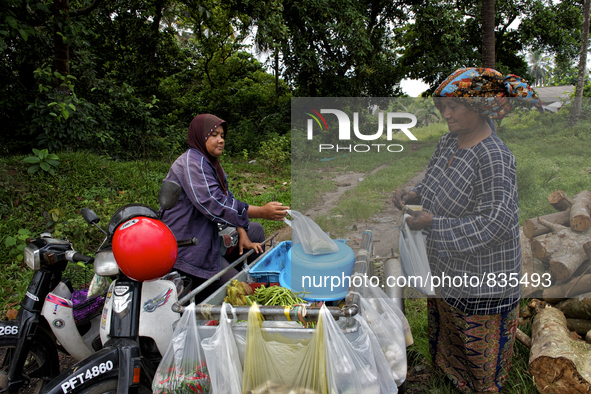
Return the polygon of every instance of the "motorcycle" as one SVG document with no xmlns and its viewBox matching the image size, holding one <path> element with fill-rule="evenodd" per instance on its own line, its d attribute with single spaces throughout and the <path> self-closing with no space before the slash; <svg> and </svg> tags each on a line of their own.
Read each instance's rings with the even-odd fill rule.
<svg viewBox="0 0 591 394">
<path fill-rule="evenodd" d="M 102 347 L 99 338 L 99 321 L 104 299 L 100 296 L 86 300 L 87 289 L 74 291 L 68 281 L 62 275 L 69 262 L 92 262 L 92 258 L 77 253 L 68 239 L 55 239 L 48 233 L 43 233 L 39 238 L 27 240 L 27 244 L 24 250 L 24 261 L 34 272 L 17 316 L 15 320 L 0 321 L 0 392 L 15 393 L 28 388 L 28 392 L 39 393 L 44 385 L 59 374 L 59 350 L 78 360 L 82 360 Z"/>
<path fill-rule="evenodd" d="M 68 369 L 43 388 L 43 392 L 64 394 L 72 392 L 97 393 L 116 391 L 120 393 L 135 392 L 151 392 L 152 380 L 157 366 L 172 337 L 173 323 L 180 318 L 180 314 L 169 307 L 177 302 L 182 291 L 188 291 L 179 275 L 169 274 L 176 259 L 177 247 L 196 245 L 196 238 L 177 241 L 170 230 L 161 222 L 158 213 L 150 207 L 140 204 L 130 204 L 119 209 L 112 217 L 105 232 L 106 236 L 95 257 L 94 266 L 95 273 L 102 277 L 115 277 L 108 289 L 100 319 L 99 330 L 102 348 Z M 180 194 L 180 186 L 166 181 L 159 193 L 159 202 L 164 212 L 174 206 Z M 92 210 L 84 208 L 81 214 L 88 223 L 98 227 L 99 218 Z M 155 230 L 154 238 L 148 237 Z"/>
<path fill-rule="evenodd" d="M 186 281 L 181 285 L 170 271 L 176 261 L 176 253 L 168 254 L 180 247 L 196 245 L 198 239 L 176 240 L 169 229 L 160 220 L 161 215 L 176 204 L 181 191 L 180 184 L 168 181 L 163 183 L 158 196 L 161 209 L 160 215 L 151 208 L 140 204 L 130 204 L 119 209 L 112 217 L 105 232 L 106 237 L 97 254 L 94 265 L 95 273 L 100 276 L 116 276 L 107 291 L 99 329 L 103 348 L 65 371 L 44 387 L 43 392 L 48 394 L 89 393 L 150 393 L 156 369 L 172 338 L 174 323 L 179 320 L 184 307 L 193 297 L 231 269 L 244 262 L 255 251 L 251 249 L 223 270 L 190 292 L 190 282 Z M 82 209 L 82 215 L 89 224 L 97 225 L 99 219 L 90 209 Z M 141 230 L 148 227 L 152 228 L 148 233 Z"/>
</svg>

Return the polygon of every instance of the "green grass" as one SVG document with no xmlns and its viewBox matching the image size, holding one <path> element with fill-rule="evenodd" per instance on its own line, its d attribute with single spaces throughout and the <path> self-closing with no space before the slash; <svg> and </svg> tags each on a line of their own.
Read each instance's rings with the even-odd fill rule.
<svg viewBox="0 0 591 394">
<path fill-rule="evenodd" d="M 344 193 L 339 200 L 338 205 L 331 210 L 328 215 L 322 215 L 315 217 L 315 221 L 324 229 L 337 237 L 343 235 L 354 223 L 367 220 L 385 208 L 386 201 L 391 198 L 394 191 L 401 187 L 425 167 L 434 151 L 435 145 L 431 143 L 422 145 L 419 149 L 403 157 L 399 157 L 387 166 L 372 174 L 365 177 L 356 188 Z"/>
</svg>

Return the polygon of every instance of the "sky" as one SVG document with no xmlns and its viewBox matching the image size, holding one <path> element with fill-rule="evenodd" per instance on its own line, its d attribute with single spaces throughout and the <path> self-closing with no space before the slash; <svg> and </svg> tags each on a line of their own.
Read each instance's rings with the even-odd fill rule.
<svg viewBox="0 0 591 394">
<path fill-rule="evenodd" d="M 429 88 L 429 85 L 425 83 L 420 80 L 405 79 L 400 82 L 401 89 L 407 94 L 411 97 L 417 97 L 423 92 Z"/>
</svg>

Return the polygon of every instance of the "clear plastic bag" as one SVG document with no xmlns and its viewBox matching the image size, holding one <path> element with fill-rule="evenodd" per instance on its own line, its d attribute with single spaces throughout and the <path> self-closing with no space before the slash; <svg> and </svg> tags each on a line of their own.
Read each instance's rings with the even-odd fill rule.
<svg viewBox="0 0 591 394">
<path fill-rule="evenodd" d="M 94 275 L 89 286 L 88 294 L 87 295 L 87 299 L 89 299 L 100 295 L 104 295 L 107 291 L 109 287 L 110 283 L 109 279 L 107 277 L 103 277 L 96 274 Z"/>
<path fill-rule="evenodd" d="M 292 220 L 284 219 L 284 220 L 292 229 L 292 233 L 293 245 L 294 245 L 300 242 L 305 253 L 315 255 L 335 253 L 339 251 L 338 245 L 310 218 L 297 211 L 288 210 L 288 214 L 292 217 Z"/>
<path fill-rule="evenodd" d="M 392 378 L 386 361 L 374 336 L 361 319 L 356 317 L 360 323 L 359 336 L 354 341 L 350 341 L 345 335 L 324 304 L 321 309 L 319 321 L 324 325 L 324 331 L 328 384 L 330 393 L 355 394 L 397 393 L 397 387 Z"/>
<path fill-rule="evenodd" d="M 405 381 L 407 372 L 407 362 L 406 345 L 402 321 L 394 314 L 380 314 L 372 305 L 369 300 L 362 298 L 360 300 L 363 317 L 367 322 L 371 330 L 375 335 L 378 345 L 386 359 L 389 366 L 388 370 L 396 383 L 399 387 Z M 379 303 L 380 299 L 372 299 Z"/>
<path fill-rule="evenodd" d="M 398 387 L 401 383 L 396 382 L 387 359 L 380 346 L 380 344 L 376 336 L 365 319 L 361 315 L 356 315 L 352 317 L 359 322 L 360 327 L 359 330 L 359 337 L 353 341 L 351 343 L 353 347 L 362 357 L 370 354 L 365 350 L 367 347 L 371 348 L 371 355 L 375 364 L 378 376 L 378 381 L 380 389 L 379 393 L 384 394 L 394 394 L 398 392 Z M 371 357 L 367 362 L 372 362 Z"/>
<path fill-rule="evenodd" d="M 377 312 L 385 318 L 392 321 L 397 326 L 399 321 L 402 325 L 405 341 L 407 347 L 413 344 L 414 342 L 410 326 L 406 317 L 395 302 L 379 287 L 365 286 L 364 287 L 358 288 L 360 296 L 368 301 Z"/>
<path fill-rule="evenodd" d="M 407 278 L 407 284 L 412 287 L 420 291 L 426 295 L 435 295 L 432 285 L 431 279 L 430 268 L 426 251 L 426 237 L 420 230 L 416 231 L 409 229 L 405 219 L 411 215 L 405 214 L 403 218 L 404 225 L 400 232 L 399 239 L 399 248 L 401 263 L 402 267 Z"/>
<path fill-rule="evenodd" d="M 195 304 L 191 303 L 186 309 L 175 328 L 169 345 L 157 369 L 152 385 L 153 394 L 196 394 L 212 394 L 211 382 L 197 327 L 195 308 Z"/>
<path fill-rule="evenodd" d="M 212 392 L 218 394 L 241 394 L 242 378 L 242 368 L 238 349 L 231 328 L 236 322 L 236 317 L 231 304 L 223 303 L 220 315 L 219 324 L 214 334 L 209 338 L 203 339 L 201 343 L 205 356 L 211 381 Z M 228 319 L 226 308 L 232 308 L 233 319 Z"/>
<path fill-rule="evenodd" d="M 312 337 L 306 340 L 288 338 L 278 334 L 271 334 L 262 330 L 262 317 L 258 307 L 255 303 L 249 310 L 243 380 L 243 392 L 266 393 L 276 393 L 291 392 L 301 394 L 328 394 L 326 374 L 326 366 L 322 323 L 319 321 Z"/>
</svg>

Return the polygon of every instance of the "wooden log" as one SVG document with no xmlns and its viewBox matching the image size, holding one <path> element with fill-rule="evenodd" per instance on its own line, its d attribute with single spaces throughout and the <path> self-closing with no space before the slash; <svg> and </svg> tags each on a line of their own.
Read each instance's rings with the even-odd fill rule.
<svg viewBox="0 0 591 394">
<path fill-rule="evenodd" d="M 579 277 L 572 277 L 569 281 L 554 285 L 545 289 L 543 292 L 543 299 L 548 302 L 553 303 L 561 301 L 566 298 L 573 297 L 586 293 L 591 292 L 591 274 L 587 274 Z"/>
<path fill-rule="evenodd" d="M 552 237 L 552 234 L 547 234 L 545 235 L 539 236 L 531 240 L 531 249 L 533 256 L 539 259 L 546 264 L 549 264 L 550 260 L 552 254 L 560 248 L 560 241 L 557 237 Z"/>
<path fill-rule="evenodd" d="M 558 211 L 564 211 L 568 209 L 572 206 L 573 202 L 564 191 L 558 190 L 551 193 L 548 197 L 548 202 Z"/>
<path fill-rule="evenodd" d="M 523 344 L 528 348 L 531 348 L 531 338 L 526 334 L 518 328 L 517 327 L 516 334 L 516 339 Z"/>
<path fill-rule="evenodd" d="M 559 309 L 549 307 L 540 311 L 535 317 L 532 324 L 532 343 L 529 362 L 529 371 L 540 393 L 589 393 L 591 389 L 591 345 L 570 338 L 565 317 Z"/>
<path fill-rule="evenodd" d="M 531 251 L 531 247 L 529 239 L 525 236 L 522 228 L 520 228 L 520 239 L 522 258 L 521 257 L 522 269 L 522 274 L 531 277 L 531 275 L 534 271 L 533 256 Z M 528 284 L 522 284 L 521 290 L 523 298 L 527 296 L 536 290 Z"/>
<path fill-rule="evenodd" d="M 591 261 L 589 260 L 585 260 L 578 269 L 574 272 L 573 277 L 581 276 L 591 272 Z"/>
<path fill-rule="evenodd" d="M 567 323 L 567 328 L 571 331 L 573 331 L 580 335 L 585 336 L 587 332 L 591 331 L 591 320 L 585 319 L 566 319 Z"/>
<path fill-rule="evenodd" d="M 539 222 L 545 226 L 552 230 L 552 234 L 546 236 L 540 240 L 536 239 L 532 240 L 532 252 L 534 256 L 539 258 L 543 261 L 550 264 L 550 268 L 559 280 L 563 281 L 569 279 L 577 269 L 587 258 L 583 245 L 591 240 L 591 230 L 587 230 L 582 232 L 576 232 L 567 227 L 557 224 L 548 222 L 540 218 Z"/>
<path fill-rule="evenodd" d="M 522 277 L 524 276 L 529 279 L 536 276 L 532 275 L 537 273 L 537 277 L 541 278 L 544 273 L 546 273 L 546 268 L 541 261 L 541 260 L 533 256 L 531 249 L 531 244 L 529 238 L 524 235 L 523 229 L 520 229 L 520 239 L 522 255 Z M 522 297 L 527 297 L 539 290 L 544 290 L 541 280 L 538 286 L 534 286 L 534 282 L 530 280 L 523 283 L 521 289 L 522 293 Z"/>
<path fill-rule="evenodd" d="M 583 249 L 590 261 L 591 261 L 591 241 L 590 241 L 583 244 Z"/>
<path fill-rule="evenodd" d="M 564 300 L 555 305 L 555 307 L 561 310 L 564 314 L 566 318 L 581 319 L 591 319 L 591 293 L 586 293 L 578 296 L 577 297 Z"/>
<path fill-rule="evenodd" d="M 573 230 L 578 231 L 585 231 L 591 227 L 591 191 L 586 190 L 576 195 L 573 200 L 573 204 L 570 210 L 570 225 Z"/>
<path fill-rule="evenodd" d="M 526 236 L 531 239 L 538 236 L 552 232 L 547 227 L 539 223 L 538 218 L 531 218 L 533 219 L 528 219 L 523 222 L 523 231 Z M 566 226 L 570 226 L 570 211 L 567 210 L 546 215 L 540 217 L 551 223 L 557 223 Z"/>
</svg>

